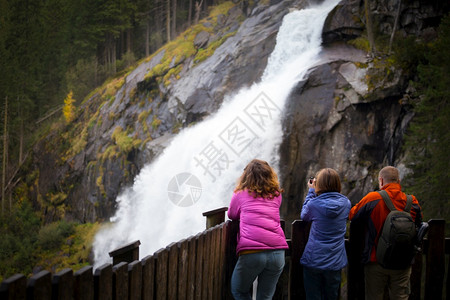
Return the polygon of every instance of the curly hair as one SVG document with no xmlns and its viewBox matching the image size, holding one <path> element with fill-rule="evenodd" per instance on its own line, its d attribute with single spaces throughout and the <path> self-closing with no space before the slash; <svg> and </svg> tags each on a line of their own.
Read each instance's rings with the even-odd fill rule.
<svg viewBox="0 0 450 300">
<path fill-rule="evenodd" d="M 255 197 L 260 197 L 272 199 L 280 195 L 284 191 L 280 186 L 277 175 L 273 168 L 265 161 L 257 159 L 253 159 L 245 168 L 243 173 L 240 177 L 234 192 L 246 190 Z"/>
</svg>

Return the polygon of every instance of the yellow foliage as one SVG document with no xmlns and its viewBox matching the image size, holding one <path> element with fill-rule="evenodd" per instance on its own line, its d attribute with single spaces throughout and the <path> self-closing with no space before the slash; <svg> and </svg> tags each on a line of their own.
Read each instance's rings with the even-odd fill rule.
<svg viewBox="0 0 450 300">
<path fill-rule="evenodd" d="M 66 121 L 68 123 L 72 122 L 75 118 L 75 107 L 73 104 L 75 101 L 75 99 L 73 99 L 73 93 L 71 90 L 65 99 L 64 98 L 63 114 Z"/>
<path fill-rule="evenodd" d="M 218 47 L 222 45 L 228 38 L 236 34 L 236 31 L 235 31 L 224 36 L 218 40 L 217 40 L 213 42 L 205 49 L 200 49 L 195 57 L 194 61 L 195 63 L 199 63 L 201 62 L 212 55 Z"/>
<path fill-rule="evenodd" d="M 215 17 L 221 14 L 227 14 L 230 9 L 236 5 L 231 1 L 227 1 L 217 6 L 213 7 L 210 13 L 210 17 Z"/>
<path fill-rule="evenodd" d="M 77 135 L 72 144 L 72 155 L 75 155 L 79 153 L 84 149 L 87 144 L 87 140 L 88 134 L 87 128 L 83 128 L 81 134 Z"/>
<path fill-rule="evenodd" d="M 235 33 L 228 34 L 212 44 L 205 50 L 198 51 L 194 45 L 194 40 L 198 33 L 204 31 L 213 34 L 214 30 L 214 26 L 210 26 L 206 27 L 202 21 L 182 33 L 175 39 L 167 44 L 159 51 L 146 60 L 149 60 L 161 51 L 165 51 L 162 59 L 150 72 L 146 74 L 145 79 L 154 77 L 158 83 L 162 83 L 159 77 L 164 76 L 162 80 L 165 86 L 169 85 L 171 82 L 170 78 L 174 74 L 173 78 L 178 79 L 178 75 L 184 67 L 182 63 L 186 58 L 195 56 L 195 62 L 197 63 L 202 61 L 211 56 L 218 47 L 229 37 L 235 34 Z M 231 1 L 227 1 L 211 9 L 208 19 L 214 23 L 217 22 L 217 16 L 221 14 L 227 14 L 230 9 L 236 5 Z M 171 66 L 176 66 L 175 70 L 171 71 Z"/>
<path fill-rule="evenodd" d="M 159 119 L 155 116 L 154 115 L 153 120 L 151 124 L 154 131 L 155 130 L 156 130 L 161 123 L 161 120 Z"/>
</svg>

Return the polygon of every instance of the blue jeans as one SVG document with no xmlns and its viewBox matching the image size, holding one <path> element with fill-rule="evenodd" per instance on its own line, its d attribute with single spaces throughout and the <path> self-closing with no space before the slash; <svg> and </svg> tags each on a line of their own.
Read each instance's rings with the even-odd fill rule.
<svg viewBox="0 0 450 300">
<path fill-rule="evenodd" d="M 332 270 L 321 270 L 307 267 L 303 265 L 303 274 L 304 286 L 307 300 L 334 300 L 338 299 L 338 295 L 339 287 L 341 280 L 341 270 L 336 271 Z"/>
<path fill-rule="evenodd" d="M 251 288 L 255 279 L 258 278 L 257 296 L 256 300 L 272 299 L 275 292 L 277 282 L 283 270 L 285 262 L 285 250 L 268 250 L 268 251 L 246 254 L 239 256 L 238 260 L 233 272 L 231 280 L 231 292 L 236 300 L 252 300 Z"/>
</svg>

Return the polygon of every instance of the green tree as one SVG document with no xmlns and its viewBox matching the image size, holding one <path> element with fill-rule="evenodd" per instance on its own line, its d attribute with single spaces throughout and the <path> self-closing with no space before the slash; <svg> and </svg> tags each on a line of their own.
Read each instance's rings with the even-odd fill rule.
<svg viewBox="0 0 450 300">
<path fill-rule="evenodd" d="M 443 218 L 450 221 L 450 209 L 448 202 L 450 195 L 450 161 L 448 157 L 448 149 L 450 149 L 450 75 L 450 52 L 448 46 L 450 42 L 450 15 L 442 19 L 437 40 L 431 45 L 425 55 L 425 62 L 418 65 L 418 73 L 419 77 L 418 90 L 421 95 L 420 100 L 415 104 L 414 109 L 416 114 L 411 123 L 411 127 L 406 137 L 406 149 L 410 153 L 409 166 L 413 172 L 407 180 L 407 190 L 417 195 L 423 206 L 425 218 Z"/>
<path fill-rule="evenodd" d="M 39 226 L 40 222 L 31 205 L 28 201 L 24 201 L 14 206 L 10 215 L 0 217 L 0 233 L 2 237 L 0 240 L 0 277 L 6 278 L 16 273 L 22 273 L 26 275 L 30 274 L 35 262 L 35 258 L 32 249 L 34 249 L 38 238 Z"/>
</svg>

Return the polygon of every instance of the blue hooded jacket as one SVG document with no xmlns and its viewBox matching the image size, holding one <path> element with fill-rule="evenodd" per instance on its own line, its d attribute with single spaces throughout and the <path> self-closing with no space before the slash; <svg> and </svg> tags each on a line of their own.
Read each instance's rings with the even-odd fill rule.
<svg viewBox="0 0 450 300">
<path fill-rule="evenodd" d="M 347 265 L 347 257 L 345 249 L 345 242 L 344 238 L 346 231 L 346 222 L 351 207 L 351 203 L 347 197 L 337 192 L 329 192 L 317 195 L 314 189 L 310 188 L 302 208 L 301 215 L 302 220 L 312 222 L 308 241 L 300 261 L 301 264 L 308 267 L 323 270 L 339 270 Z"/>
</svg>

